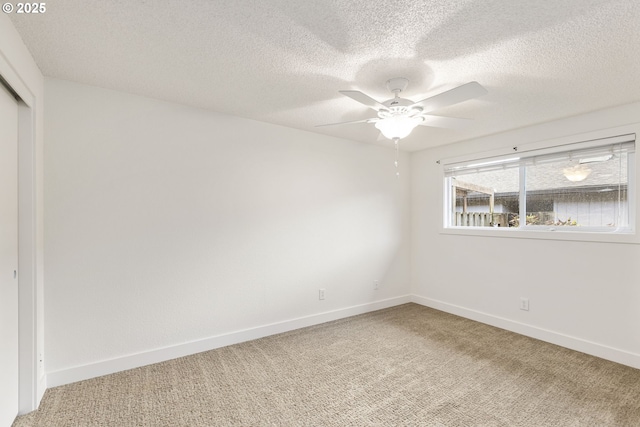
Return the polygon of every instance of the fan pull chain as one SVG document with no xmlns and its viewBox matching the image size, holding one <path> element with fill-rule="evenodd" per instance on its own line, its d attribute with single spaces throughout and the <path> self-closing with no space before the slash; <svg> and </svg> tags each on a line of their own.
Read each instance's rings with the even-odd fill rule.
<svg viewBox="0 0 640 427">
<path fill-rule="evenodd" d="M 399 167 L 399 138 L 394 138 L 393 141 L 394 141 L 395 151 L 395 163 L 396 173 L 396 177 L 398 177 L 400 176 Z"/>
</svg>

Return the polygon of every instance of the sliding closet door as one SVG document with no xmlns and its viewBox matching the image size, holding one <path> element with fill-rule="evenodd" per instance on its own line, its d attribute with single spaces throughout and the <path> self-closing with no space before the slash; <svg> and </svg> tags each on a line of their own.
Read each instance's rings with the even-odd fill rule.
<svg viewBox="0 0 640 427">
<path fill-rule="evenodd" d="M 18 283 L 17 276 L 18 254 L 17 158 L 18 122 L 18 103 L 0 82 L 0 427 L 10 426 L 18 413 Z"/>
</svg>

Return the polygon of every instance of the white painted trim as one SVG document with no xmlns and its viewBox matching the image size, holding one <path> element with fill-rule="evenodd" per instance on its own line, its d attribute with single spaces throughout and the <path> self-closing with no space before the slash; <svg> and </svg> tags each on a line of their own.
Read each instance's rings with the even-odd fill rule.
<svg viewBox="0 0 640 427">
<path fill-rule="evenodd" d="M 470 309 L 417 295 L 406 295 L 398 297 L 321 313 L 219 335 L 204 339 L 84 365 L 47 373 L 47 387 L 54 387 L 165 361 L 281 333 L 328 322 L 412 302 L 537 339 L 632 367 L 640 369 L 640 355 L 600 344 Z"/>
<path fill-rule="evenodd" d="M 12 90 L 18 94 L 28 107 L 32 108 L 35 104 L 35 96 L 26 83 L 12 65 L 10 61 L 4 53 L 0 50 L 0 74 L 11 87 Z"/>
<path fill-rule="evenodd" d="M 550 343 L 598 357 L 611 361 L 640 369 L 640 355 L 623 350 L 545 329 L 526 324 L 448 303 L 412 294 L 412 302 L 493 326 Z"/>
<path fill-rule="evenodd" d="M 36 132 L 35 113 L 36 99 L 32 91 L 4 53 L 0 49 L 0 75 L 19 97 L 18 140 L 18 187 L 19 227 L 18 231 L 19 261 L 18 265 L 19 279 L 19 413 L 24 414 L 36 409 L 46 388 L 39 387 L 37 378 L 37 303 L 36 256 L 37 249 L 36 180 Z"/>
<path fill-rule="evenodd" d="M 37 402 L 35 409 L 38 409 L 40 403 L 47 389 L 46 378 L 45 374 L 39 380 L 36 392 L 36 399 L 37 397 L 36 404 Z"/>
<path fill-rule="evenodd" d="M 46 379 L 48 388 L 101 376 L 198 353 L 247 341 L 344 318 L 395 306 L 410 302 L 413 298 L 409 295 L 387 299 L 311 315 L 233 332 L 204 339 L 107 360 L 47 373 Z"/>
<path fill-rule="evenodd" d="M 36 238 L 36 160 L 35 117 L 34 110 L 22 101 L 17 102 L 19 106 L 18 185 L 18 211 L 19 261 L 18 265 L 19 277 L 19 305 L 20 315 L 19 319 L 20 359 L 19 365 L 20 379 L 20 413 L 26 413 L 37 408 L 39 404 L 37 376 L 38 376 L 37 337 L 37 305 L 36 258 L 37 243 Z"/>
</svg>

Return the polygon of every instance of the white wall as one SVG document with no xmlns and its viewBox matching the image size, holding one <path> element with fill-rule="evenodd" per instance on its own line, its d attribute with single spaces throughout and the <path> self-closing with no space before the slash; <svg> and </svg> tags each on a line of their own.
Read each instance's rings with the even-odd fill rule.
<svg viewBox="0 0 640 427">
<path fill-rule="evenodd" d="M 19 398 L 20 412 L 24 413 L 36 408 L 46 389 L 46 381 L 43 364 L 38 361 L 38 355 L 44 354 L 43 285 L 43 167 L 43 76 L 7 15 L 0 13 L 0 74 L 21 99 L 19 106 L 18 152 L 19 252 L 19 271 L 20 373 L 20 392 Z"/>
<path fill-rule="evenodd" d="M 409 301 L 409 155 L 401 156 L 402 176 L 395 178 L 393 150 L 324 136 L 65 81 L 46 79 L 45 224 L 47 369 L 50 386 L 119 370 L 245 339 Z M 319 302 L 317 289 L 326 287 L 326 299 Z M 373 280 L 380 280 L 380 290 L 373 290 Z"/>
<path fill-rule="evenodd" d="M 631 128 L 639 129 L 640 103 L 637 103 L 473 140 L 414 153 L 412 161 L 412 291 L 417 302 L 640 368 L 640 285 L 640 245 L 634 244 L 455 235 L 441 233 L 443 180 L 441 167 L 437 164 L 437 160 L 504 148 L 509 149 L 513 146 L 636 123 Z M 530 312 L 518 310 L 520 297 L 530 298 Z"/>
<path fill-rule="evenodd" d="M 639 245 L 625 244 L 449 235 L 440 233 L 442 185 L 441 172 L 435 160 L 591 131 L 637 122 L 640 112 L 639 103 L 402 156 L 402 176 L 395 179 L 392 150 L 333 138 L 64 81 L 46 79 L 46 136 L 46 328 L 47 374 L 52 386 L 411 300 L 640 368 L 640 338 L 635 329 L 640 322 Z M 517 309 L 520 296 L 530 298 L 530 312 Z M 318 301 L 317 289 L 326 288 L 326 300 Z M 373 290 L 372 281 L 381 280 L 380 290 Z"/>
</svg>

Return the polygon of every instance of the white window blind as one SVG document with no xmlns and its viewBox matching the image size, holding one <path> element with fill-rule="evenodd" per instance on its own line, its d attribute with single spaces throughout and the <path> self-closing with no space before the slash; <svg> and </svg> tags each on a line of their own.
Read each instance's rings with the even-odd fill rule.
<svg viewBox="0 0 640 427">
<path fill-rule="evenodd" d="M 608 155 L 615 154 L 629 153 L 635 151 L 635 133 L 613 137 L 588 141 L 579 143 L 563 145 L 545 149 L 526 151 L 500 156 L 481 158 L 460 162 L 443 164 L 445 177 L 449 177 L 519 167 L 523 165 L 534 165 L 564 160 L 577 160 L 582 163 L 588 163 L 590 159 L 594 160 Z"/>
</svg>

